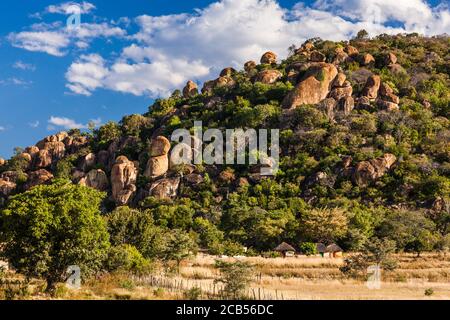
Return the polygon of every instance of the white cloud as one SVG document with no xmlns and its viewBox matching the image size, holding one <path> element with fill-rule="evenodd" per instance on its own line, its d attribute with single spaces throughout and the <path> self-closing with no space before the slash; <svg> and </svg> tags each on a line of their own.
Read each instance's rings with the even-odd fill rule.
<svg viewBox="0 0 450 320">
<path fill-rule="evenodd" d="M 448 8 L 442 7 L 432 8 L 422 0 L 339 0 L 335 1 L 319 0 L 312 7 L 299 3 L 290 10 L 284 9 L 274 0 L 223 0 L 214 3 L 194 14 L 178 14 L 162 16 L 143 15 L 134 19 L 141 29 L 130 38 L 135 42 L 124 48 L 120 57 L 109 62 L 97 55 L 94 63 L 82 57 L 73 63 L 66 75 L 68 82 L 67 87 L 75 93 L 89 95 L 97 89 L 101 88 L 138 95 L 149 95 L 153 97 L 167 94 L 175 88 L 179 88 L 189 79 L 201 81 L 216 77 L 220 69 L 227 66 L 242 68 L 243 63 L 249 59 L 258 60 L 265 51 L 272 50 L 284 58 L 287 54 L 287 48 L 292 44 L 300 44 L 309 38 L 316 37 L 333 40 L 343 40 L 352 37 L 361 29 L 365 29 L 372 35 L 383 33 L 418 32 L 429 34 L 442 33 L 450 29 Z M 392 21 L 396 22 L 396 27 L 392 27 Z"/>
<path fill-rule="evenodd" d="M 5 127 L 1 126 L 0 127 L 0 132 L 7 130 L 6 129 Z"/>
<path fill-rule="evenodd" d="M 12 85 L 25 87 L 25 88 L 32 84 L 32 81 L 29 81 L 14 77 L 4 80 L 0 80 L 0 85 Z"/>
<path fill-rule="evenodd" d="M 44 52 L 56 56 L 65 55 L 72 47 L 78 50 L 87 50 L 92 40 L 101 37 L 109 39 L 114 37 L 128 40 L 120 55 L 102 56 L 93 53 L 83 54 L 73 62 L 66 72 L 67 87 L 72 93 L 89 96 L 99 88 L 138 95 L 163 96 L 180 87 L 189 79 L 199 82 L 216 77 L 221 68 L 229 66 L 241 69 L 244 62 L 251 59 L 257 61 L 264 52 L 270 50 L 276 52 L 283 59 L 287 54 L 287 48 L 293 44 L 299 45 L 307 39 L 317 37 L 333 40 L 343 40 L 351 38 L 361 29 L 365 29 L 372 35 L 383 33 L 417 32 L 428 35 L 442 34 L 450 31 L 450 10 L 445 4 L 432 7 L 424 0 L 318 0 L 309 7 L 301 1 L 289 9 L 282 8 L 276 0 L 220 0 L 192 13 L 187 13 L 158 16 L 143 15 L 132 20 L 140 29 L 130 37 L 124 29 L 130 25 L 130 19 L 122 18 L 117 21 L 98 23 L 84 23 L 77 30 L 69 30 L 61 23 L 48 24 L 44 23 L 32 25 L 30 31 L 10 34 L 9 38 L 13 45 L 27 50 Z M 46 12 L 67 14 L 72 1 L 60 5 L 47 7 Z M 90 13 L 96 6 L 83 1 L 80 5 L 83 12 Z"/>
<path fill-rule="evenodd" d="M 44 52 L 50 55 L 59 56 L 65 55 L 64 49 L 69 45 L 70 41 L 66 35 L 62 33 L 51 31 L 25 31 L 18 33 L 12 33 L 7 37 L 13 46 L 24 49 L 29 51 L 40 52 Z"/>
<path fill-rule="evenodd" d="M 27 31 L 17 32 L 10 33 L 7 38 L 13 46 L 30 51 L 47 53 L 47 54 L 60 57 L 66 55 L 68 50 L 72 46 L 79 49 L 84 50 L 88 48 L 91 41 L 97 38 L 104 38 L 109 39 L 115 37 L 125 37 L 128 33 L 118 26 L 106 22 L 96 23 L 82 23 L 78 26 L 69 28 L 66 24 L 59 21 L 51 23 L 36 23 L 31 25 Z M 55 12 L 63 10 L 70 10 L 65 7 L 69 4 L 68 3 L 51 9 Z M 82 8 L 86 11 L 89 7 L 88 3 L 83 3 Z"/>
<path fill-rule="evenodd" d="M 426 1 L 420 0 L 398 0 L 394 1 L 390 0 L 318 0 L 315 4 L 315 8 L 331 12 L 336 15 L 368 23 L 374 23 L 380 26 L 393 21 L 398 22 L 402 25 L 403 31 L 414 32 L 431 35 L 440 34 L 450 31 L 449 9 L 441 5 L 434 8 L 430 7 Z"/>
<path fill-rule="evenodd" d="M 77 123 L 72 119 L 71 119 L 64 117 L 60 117 L 50 116 L 52 117 L 48 120 L 48 124 L 49 123 L 51 128 L 58 127 L 63 127 L 64 129 L 68 129 L 85 128 L 85 125 L 78 123 Z"/>
<path fill-rule="evenodd" d="M 33 64 L 29 64 L 19 60 L 20 61 L 16 61 L 13 65 L 13 68 L 26 71 L 35 71 L 36 69 L 36 68 Z"/>
<path fill-rule="evenodd" d="M 55 14 L 65 14 L 67 15 L 75 13 L 87 14 L 96 9 L 95 5 L 91 3 L 84 1 L 80 3 L 78 2 L 69 1 L 69 2 L 62 3 L 58 5 L 51 5 L 46 8 L 45 12 Z M 77 7 L 80 9 L 75 9 L 75 7 Z"/>
<path fill-rule="evenodd" d="M 29 123 L 28 125 L 32 128 L 38 128 L 40 124 L 40 123 L 37 119 L 37 121 Z"/>
<path fill-rule="evenodd" d="M 89 126 L 89 122 L 88 124 L 84 124 L 78 123 L 74 120 L 66 117 L 59 117 L 51 116 L 47 123 L 49 124 L 47 127 L 48 130 L 56 130 L 57 126 L 67 130 L 74 129 L 87 129 Z M 102 122 L 102 121 L 99 117 L 98 119 L 94 119 L 90 120 L 90 124 L 91 123 L 95 126 L 99 126 Z"/>
</svg>

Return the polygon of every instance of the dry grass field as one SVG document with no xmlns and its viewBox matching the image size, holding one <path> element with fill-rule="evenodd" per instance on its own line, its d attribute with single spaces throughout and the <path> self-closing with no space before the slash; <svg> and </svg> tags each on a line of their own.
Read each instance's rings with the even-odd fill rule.
<svg viewBox="0 0 450 320">
<path fill-rule="evenodd" d="M 250 263 L 254 266 L 254 279 L 247 293 L 248 297 L 252 299 L 277 300 L 330 300 L 350 299 L 355 300 L 380 299 L 399 299 L 403 300 L 430 299 L 450 299 L 450 255 L 426 254 L 419 258 L 412 255 L 403 254 L 396 256 L 400 266 L 396 271 L 382 274 L 383 281 L 379 290 L 368 289 L 365 282 L 347 279 L 342 275 L 339 269 L 343 262 L 342 258 L 335 259 L 316 257 L 271 258 L 238 258 Z M 140 278 L 117 274 L 104 276 L 90 280 L 79 290 L 69 290 L 63 284 L 59 288 L 57 294 L 58 299 L 184 299 L 186 291 L 193 288 L 201 288 L 200 299 L 215 299 L 220 288 L 213 282 L 219 275 L 214 266 L 217 257 L 202 255 L 183 263 L 180 274 L 170 276 L 157 272 L 152 276 Z M 48 299 L 40 292 L 43 285 L 40 281 L 32 281 L 24 299 Z M 235 258 L 225 258 L 231 262 Z"/>
</svg>

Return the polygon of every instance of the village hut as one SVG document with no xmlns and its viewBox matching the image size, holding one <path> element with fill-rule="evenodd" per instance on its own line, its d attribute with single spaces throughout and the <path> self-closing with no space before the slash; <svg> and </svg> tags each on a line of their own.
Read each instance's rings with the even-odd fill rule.
<svg viewBox="0 0 450 320">
<path fill-rule="evenodd" d="M 326 247 L 326 251 L 329 255 L 329 256 L 334 258 L 341 257 L 342 257 L 343 253 L 343 249 L 339 246 L 336 244 L 332 244 Z"/>
<path fill-rule="evenodd" d="M 284 258 L 294 256 L 296 252 L 295 248 L 285 242 L 282 243 L 274 249 L 274 251 L 279 252 L 283 255 Z"/>
<path fill-rule="evenodd" d="M 326 252 L 327 252 L 327 250 L 326 246 L 322 243 L 317 243 L 316 245 L 316 249 L 317 253 L 318 253 L 323 257 L 324 257 Z"/>
</svg>

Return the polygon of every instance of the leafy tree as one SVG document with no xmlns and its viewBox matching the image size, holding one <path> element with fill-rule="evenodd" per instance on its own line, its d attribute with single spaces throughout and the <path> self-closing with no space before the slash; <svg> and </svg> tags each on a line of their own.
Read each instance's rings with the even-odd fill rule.
<svg viewBox="0 0 450 320">
<path fill-rule="evenodd" d="M 175 261 L 176 263 L 177 270 L 179 273 L 181 262 L 186 259 L 187 259 L 193 255 L 197 249 L 196 245 L 192 238 L 187 233 L 183 231 L 178 229 L 173 229 L 167 236 L 167 246 L 164 253 L 163 259 L 166 261 Z"/>
<path fill-rule="evenodd" d="M 193 216 L 195 213 L 195 209 L 191 208 L 189 203 L 185 204 L 179 204 L 161 205 L 155 208 L 151 209 L 156 224 L 163 227 L 167 227 L 171 229 L 178 229 L 189 230 L 193 223 Z"/>
<path fill-rule="evenodd" d="M 152 123 L 151 119 L 141 115 L 136 114 L 124 117 L 121 121 L 121 126 L 123 131 L 126 136 L 130 136 L 139 137 L 141 133 L 144 129 L 149 128 L 151 127 Z"/>
<path fill-rule="evenodd" d="M 202 247 L 207 248 L 216 248 L 223 242 L 224 236 L 223 232 L 221 231 L 213 224 L 209 220 L 199 217 L 194 220 L 194 224 L 193 229 L 199 236 L 199 242 Z"/>
<path fill-rule="evenodd" d="M 338 208 L 328 209 L 324 208 L 322 209 L 314 209 L 306 213 L 301 217 L 300 232 L 304 238 L 319 242 L 331 243 L 342 238 L 346 235 L 348 227 L 348 216 L 345 210 Z"/>
<path fill-rule="evenodd" d="M 105 146 L 112 141 L 113 141 L 120 138 L 122 133 L 120 127 L 117 123 L 113 121 L 109 121 L 98 129 L 96 132 L 96 136 L 97 140 L 100 145 Z"/>
<path fill-rule="evenodd" d="M 317 247 L 315 243 L 308 242 L 304 242 L 300 244 L 299 248 L 301 253 L 306 255 L 309 256 L 317 254 Z"/>
<path fill-rule="evenodd" d="M 132 209 L 126 206 L 122 206 L 117 208 L 107 216 L 108 228 L 111 244 L 115 246 L 130 245 L 136 248 L 147 258 L 160 256 L 164 252 L 166 244 L 165 235 L 165 230 L 160 227 L 154 225 L 152 214 L 147 211 L 141 211 L 136 209 Z"/>
<path fill-rule="evenodd" d="M 122 245 L 116 246 L 111 247 L 108 253 L 108 257 L 105 264 L 108 271 L 113 272 L 113 271 L 130 272 L 137 275 L 143 275 L 148 273 L 152 270 L 150 261 L 144 258 L 140 252 L 133 246 L 126 244 Z"/>
<path fill-rule="evenodd" d="M 357 278 L 365 275 L 369 266 L 375 265 L 386 271 L 393 271 L 397 266 L 396 260 L 392 256 L 396 248 L 394 241 L 387 239 L 372 238 L 366 242 L 361 253 L 351 255 L 344 260 L 344 265 L 339 269 L 342 273 L 348 276 Z"/>
<path fill-rule="evenodd" d="M 43 277 L 47 282 L 47 292 L 54 292 L 55 284 L 66 280 L 66 269 L 72 265 L 78 265 L 85 277 L 100 269 L 108 251 L 109 243 L 106 224 L 101 215 L 99 207 L 104 194 L 90 188 L 74 185 L 66 180 L 59 180 L 48 186 L 39 186 L 29 191 L 11 198 L 5 209 L 1 211 L 2 229 L 2 240 L 5 244 L 2 254 L 18 272 L 22 273 L 28 277 Z"/>
<path fill-rule="evenodd" d="M 369 36 L 368 32 L 364 29 L 360 30 L 357 34 L 355 39 L 358 40 L 366 40 L 370 37 Z"/>
<path fill-rule="evenodd" d="M 395 211 L 387 217 L 385 221 L 381 224 L 379 232 L 381 236 L 386 237 L 395 241 L 398 249 L 402 249 L 407 251 L 416 252 L 419 256 L 421 252 L 431 250 L 438 241 L 435 231 L 435 224 L 430 219 L 426 218 L 422 212 L 416 211 Z"/>
<path fill-rule="evenodd" d="M 246 289 L 252 280 L 253 273 L 251 265 L 245 262 L 238 261 L 234 262 L 229 262 L 217 260 L 215 267 L 220 270 L 221 274 L 220 279 L 219 277 L 214 283 L 220 283 L 224 285 L 223 291 L 223 295 L 225 299 L 231 299 L 236 300 L 241 299 L 245 299 L 244 293 Z"/>
</svg>

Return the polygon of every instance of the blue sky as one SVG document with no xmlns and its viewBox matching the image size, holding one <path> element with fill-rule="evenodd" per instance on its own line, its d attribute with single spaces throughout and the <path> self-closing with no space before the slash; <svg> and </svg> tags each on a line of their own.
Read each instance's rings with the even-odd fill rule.
<svg viewBox="0 0 450 320">
<path fill-rule="evenodd" d="M 0 8 L 0 157 L 9 158 L 16 146 L 25 147 L 52 133 L 76 127 L 84 128 L 90 120 L 100 124 L 112 120 L 119 120 L 123 115 L 145 112 L 155 97 L 164 96 L 190 79 L 199 83 L 217 76 L 220 69 L 226 66 L 240 67 L 248 59 L 256 60 L 267 50 L 273 50 L 283 57 L 287 54 L 287 47 L 292 44 L 301 44 L 305 39 L 317 36 L 334 40 L 347 39 L 364 27 L 373 35 L 383 32 L 391 33 L 416 31 L 425 34 L 450 33 L 450 15 L 447 1 L 399 0 L 322 0 L 316 1 L 264 0 L 178 1 L 156 0 L 102 0 L 76 1 L 81 10 L 82 25 L 78 29 L 67 31 L 66 20 L 72 13 L 68 2 L 16 0 L 1 0 Z"/>
</svg>

